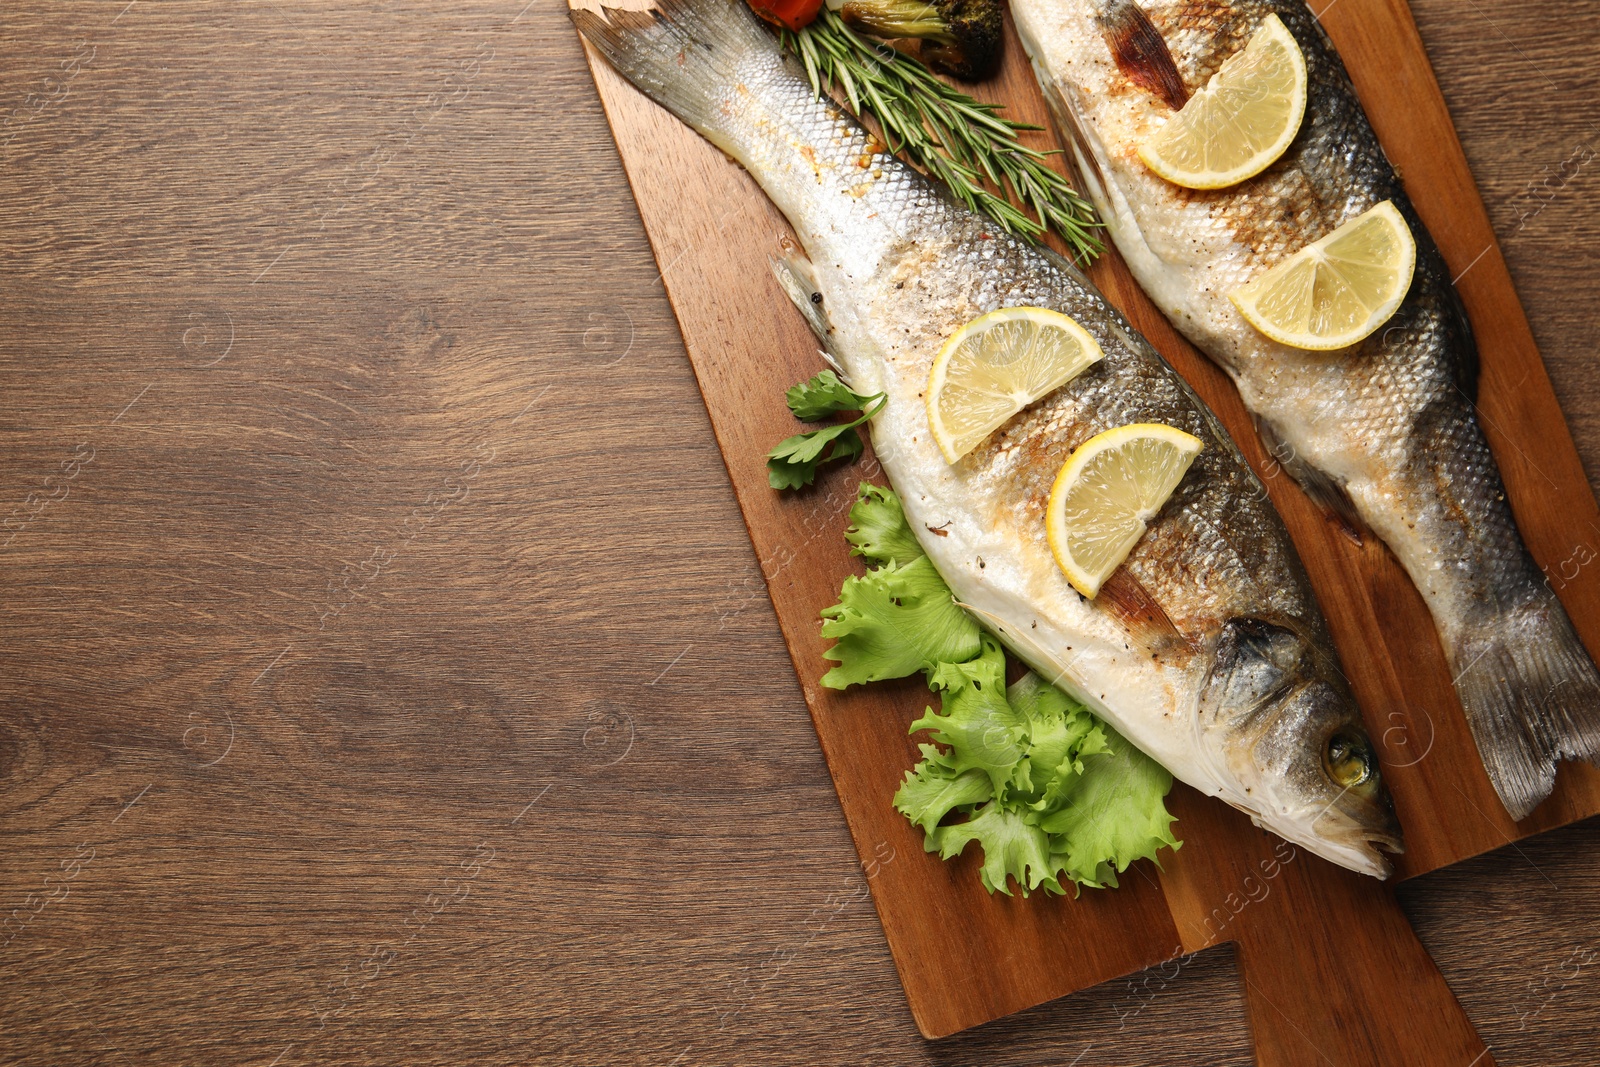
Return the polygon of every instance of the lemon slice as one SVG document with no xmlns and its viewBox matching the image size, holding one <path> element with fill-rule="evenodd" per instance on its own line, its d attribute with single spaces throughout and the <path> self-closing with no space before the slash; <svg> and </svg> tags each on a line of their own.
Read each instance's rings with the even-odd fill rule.
<svg viewBox="0 0 1600 1067">
<path fill-rule="evenodd" d="M 1416 245 L 1404 218 L 1390 201 L 1382 202 L 1228 294 L 1250 325 L 1274 340 L 1300 349 L 1329 350 L 1347 347 L 1367 337 L 1392 316 L 1409 290 L 1415 265 Z"/>
<path fill-rule="evenodd" d="M 1207 84 L 1137 149 L 1141 160 L 1162 179 L 1190 189 L 1215 189 L 1230 186 L 1260 173 L 1283 154 L 1301 126 L 1307 99 L 1307 70 L 1301 49 L 1276 14 L 1267 16 L 1244 49 L 1229 57 Z"/>
<path fill-rule="evenodd" d="M 1054 483 L 1046 511 L 1047 540 L 1058 563 L 1073 587 L 1092 600 L 1106 580 L 1124 560 L 1147 530 L 1147 524 L 1167 500 L 1203 446 L 1198 438 L 1166 424 L 1144 423 L 1121 426 L 1096 435 L 1077 448 L 1063 466 Z"/>
<path fill-rule="evenodd" d="M 934 360 L 925 399 L 933 437 L 949 463 L 956 462 L 1020 410 L 1064 384 L 1104 356 L 1100 346 L 1073 318 L 1039 307 L 1016 307 L 991 311 L 966 324 L 947 340 Z"/>
</svg>

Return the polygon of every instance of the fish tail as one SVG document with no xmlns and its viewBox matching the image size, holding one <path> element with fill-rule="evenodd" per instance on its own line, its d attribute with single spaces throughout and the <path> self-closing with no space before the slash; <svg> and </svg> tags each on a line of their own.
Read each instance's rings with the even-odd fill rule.
<svg viewBox="0 0 1600 1067">
<path fill-rule="evenodd" d="M 603 5 L 603 0 L 583 0 L 589 6 L 575 7 L 568 13 L 579 31 L 629 82 L 717 144 L 720 105 L 743 63 L 757 56 L 779 57 L 777 41 L 759 25 L 743 0 L 655 0 L 650 11 Z"/>
<path fill-rule="evenodd" d="M 1600 675 L 1559 602 L 1548 592 L 1533 602 L 1510 609 L 1459 642 L 1452 657 L 1458 693 L 1487 772 L 1509 814 L 1520 821 L 1552 791 L 1556 763 L 1566 758 L 1600 762 Z"/>
</svg>

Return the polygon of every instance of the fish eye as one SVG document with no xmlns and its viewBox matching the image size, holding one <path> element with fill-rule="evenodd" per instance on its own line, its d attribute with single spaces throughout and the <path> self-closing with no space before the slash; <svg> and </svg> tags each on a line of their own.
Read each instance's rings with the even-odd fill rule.
<svg viewBox="0 0 1600 1067">
<path fill-rule="evenodd" d="M 1335 732 L 1328 740 L 1324 752 L 1324 763 L 1329 775 L 1335 783 L 1346 789 L 1358 787 L 1376 777 L 1376 763 L 1370 743 L 1364 735 L 1351 731 Z"/>
</svg>

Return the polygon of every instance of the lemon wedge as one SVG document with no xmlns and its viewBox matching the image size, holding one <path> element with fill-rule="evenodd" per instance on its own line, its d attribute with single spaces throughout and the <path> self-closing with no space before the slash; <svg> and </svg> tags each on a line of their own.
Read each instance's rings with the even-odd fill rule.
<svg viewBox="0 0 1600 1067">
<path fill-rule="evenodd" d="M 1079 446 L 1064 464 L 1053 485 L 1046 512 L 1047 538 L 1056 560 L 1074 588 L 1093 600 L 1103 583 L 1127 557 L 1147 529 L 1147 524 L 1172 494 L 1203 445 L 1199 439 L 1172 426 L 1156 423 L 1124 425 L 1098 434 Z"/>
<path fill-rule="evenodd" d="M 1415 267 L 1416 245 L 1405 220 L 1390 201 L 1383 201 L 1229 294 L 1231 300 L 1254 329 L 1281 343 L 1310 351 L 1344 348 L 1366 338 L 1393 315 L 1408 292 Z"/>
<path fill-rule="evenodd" d="M 1137 149 L 1141 160 L 1160 177 L 1179 186 L 1194 189 L 1219 189 L 1258 175 L 1286 151 L 1301 126 L 1307 101 L 1307 68 L 1300 47 L 1276 14 L 1267 16 L 1244 49 L 1229 57 L 1205 86 Z"/>
<path fill-rule="evenodd" d="M 947 340 L 933 362 L 926 396 L 927 413 L 934 438 L 949 463 L 954 463 L 1015 414 L 1068 381 L 1104 356 L 1099 344 L 1071 317 L 1037 306 L 997 309 L 969 322 Z"/>
</svg>

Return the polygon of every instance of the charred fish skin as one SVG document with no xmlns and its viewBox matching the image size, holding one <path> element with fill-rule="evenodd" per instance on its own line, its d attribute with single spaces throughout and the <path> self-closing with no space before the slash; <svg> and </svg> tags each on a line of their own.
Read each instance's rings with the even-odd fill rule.
<svg viewBox="0 0 1600 1067">
<path fill-rule="evenodd" d="M 577 27 L 623 75 L 743 165 L 790 221 L 805 251 L 775 264 L 780 279 L 855 389 L 889 397 L 872 424 L 873 446 L 929 556 L 954 591 L 1015 653 L 1087 704 L 1176 777 L 1249 813 L 1262 826 L 1348 867 L 1381 877 L 1390 867 L 1378 848 L 1400 851 L 1399 828 L 1300 562 L 1263 489 L 1213 415 L 1164 361 L 1068 262 L 998 231 L 993 223 L 964 209 L 891 155 L 833 103 L 821 101 L 739 0 L 658 0 L 652 13 L 575 11 Z M 1095 602 L 1080 597 L 1059 570 L 1047 543 L 1044 513 L 1053 478 L 1075 447 L 1102 430 L 1134 422 L 1165 422 L 1200 437 L 1205 448 L 1125 566 Z M 1106 355 L 1084 374 L 1018 415 L 955 465 L 947 464 L 929 431 L 923 397 L 933 359 L 948 335 L 978 315 L 998 307 L 1032 305 L 1068 313 L 1096 338 Z"/>
<path fill-rule="evenodd" d="M 1600 675 L 1516 530 L 1499 472 L 1475 416 L 1477 348 L 1444 260 L 1416 214 L 1366 118 L 1333 45 L 1303 2 L 1286 0 L 1013 0 L 1014 18 L 1046 95 L 1070 143 L 1074 161 L 1128 266 L 1162 312 L 1233 378 L 1270 448 L 1312 498 L 1347 521 L 1374 531 L 1392 550 L 1427 602 L 1456 681 L 1458 696 L 1491 780 L 1513 818 L 1527 816 L 1552 789 L 1557 760 L 1600 757 Z M 1175 79 L 1179 95 L 1199 89 L 1271 13 L 1278 16 L 1300 44 L 1308 69 L 1308 108 L 1300 132 L 1284 156 L 1255 178 L 1222 190 L 1199 192 L 1170 185 L 1143 167 L 1136 146 L 1170 114 Z M 1252 330 L 1226 295 L 1297 250 L 1385 199 L 1397 205 L 1417 241 L 1417 267 L 1408 297 L 1385 327 L 1351 349 L 1324 354 L 1285 347 Z"/>
</svg>

